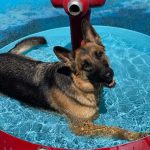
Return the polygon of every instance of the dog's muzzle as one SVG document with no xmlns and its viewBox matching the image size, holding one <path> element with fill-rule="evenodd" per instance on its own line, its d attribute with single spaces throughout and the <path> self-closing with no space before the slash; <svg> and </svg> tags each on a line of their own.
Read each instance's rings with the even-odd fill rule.
<svg viewBox="0 0 150 150">
<path fill-rule="evenodd" d="M 114 73 L 112 69 L 111 68 L 107 68 L 103 77 L 103 84 L 107 87 L 111 88 L 115 86 L 116 84 L 116 83 L 114 79 Z"/>
</svg>

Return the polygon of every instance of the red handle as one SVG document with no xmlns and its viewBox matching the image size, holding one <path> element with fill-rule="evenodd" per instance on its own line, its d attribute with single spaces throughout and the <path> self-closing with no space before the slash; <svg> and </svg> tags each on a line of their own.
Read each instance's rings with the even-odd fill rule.
<svg viewBox="0 0 150 150">
<path fill-rule="evenodd" d="M 70 18 L 71 37 L 72 41 L 72 46 L 73 50 L 77 49 L 80 45 L 82 40 L 83 40 L 81 30 L 81 23 L 83 19 L 90 21 L 90 9 L 91 7 L 95 7 L 102 6 L 105 2 L 107 0 L 51 0 L 52 3 L 54 7 L 63 8 L 69 16 Z"/>
<path fill-rule="evenodd" d="M 95 7 L 102 6 L 105 2 L 107 0 L 51 0 L 52 3 L 54 7 L 63 8 L 64 8 L 67 13 L 70 14 L 69 12 L 69 8 L 68 8 L 70 3 L 75 2 L 77 2 L 81 4 L 82 9 L 81 14 L 84 14 L 82 15 L 86 14 L 86 13 L 91 7 Z"/>
<path fill-rule="evenodd" d="M 54 7 L 59 7 L 59 8 L 63 7 L 63 0 L 51 0 L 52 3 Z"/>
<path fill-rule="evenodd" d="M 90 0 L 89 3 L 90 3 L 90 7 L 96 7 L 101 6 L 105 4 L 106 0 Z"/>
<path fill-rule="evenodd" d="M 88 1 L 90 0 L 85 0 L 87 4 L 89 2 L 91 7 L 93 7 L 100 6 L 104 4 L 106 0 L 92 0 Z M 51 0 L 52 3 L 54 7 L 63 7 L 63 5 L 64 1 L 67 1 L 65 0 Z M 71 0 L 69 0 L 69 1 L 70 1 Z"/>
</svg>

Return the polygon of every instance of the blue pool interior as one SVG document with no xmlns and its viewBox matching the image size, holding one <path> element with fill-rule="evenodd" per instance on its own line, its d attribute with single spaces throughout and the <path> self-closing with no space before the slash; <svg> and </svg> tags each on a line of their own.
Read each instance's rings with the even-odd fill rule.
<svg viewBox="0 0 150 150">
<path fill-rule="evenodd" d="M 100 108 L 100 117 L 95 121 L 96 123 L 111 126 L 118 126 L 129 130 L 141 132 L 150 131 L 149 126 L 150 128 L 150 82 L 149 78 L 150 74 L 150 37 L 140 33 L 124 29 L 100 26 L 95 27 L 101 37 L 103 42 L 106 47 L 106 52 L 110 59 L 110 62 L 115 73 L 115 77 L 117 84 L 114 89 L 110 89 L 104 88 L 103 97 Z M 108 138 L 104 138 L 82 137 L 74 135 L 69 129 L 66 119 L 62 116 L 46 111 L 35 109 L 10 98 L 5 96 L 0 96 L 0 129 L 22 139 L 35 143 L 62 148 L 97 148 L 113 146 L 129 142 L 130 141 Z M 27 55 L 39 60 L 42 60 L 47 62 L 52 61 L 57 61 L 57 59 L 53 52 L 53 46 L 59 45 L 62 46 L 66 46 L 70 45 L 69 27 L 64 28 L 54 29 L 34 34 L 37 35 L 44 36 L 48 42 L 48 46 L 39 47 L 30 51 Z M 16 42 L 1 49 L 1 52 L 7 52 Z"/>
</svg>

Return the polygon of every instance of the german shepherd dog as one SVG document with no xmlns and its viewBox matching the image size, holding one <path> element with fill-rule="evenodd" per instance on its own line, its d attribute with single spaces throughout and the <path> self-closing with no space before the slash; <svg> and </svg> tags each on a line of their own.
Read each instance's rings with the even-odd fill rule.
<svg viewBox="0 0 150 150">
<path fill-rule="evenodd" d="M 131 140 L 135 140 L 144 137 L 148 135 L 148 133 L 140 133 L 127 131 L 122 129 L 118 127 L 110 127 L 102 125 L 97 125 L 92 123 L 99 115 L 99 93 L 103 86 L 108 86 L 106 87 L 111 88 L 115 86 L 114 76 L 114 72 L 110 67 L 108 59 L 105 53 L 105 48 L 103 45 L 99 36 L 91 25 L 85 20 L 82 23 L 83 43 L 80 47 L 74 51 L 69 51 L 68 49 L 58 46 L 54 47 L 54 52 L 60 61 L 53 63 L 48 63 L 34 60 L 21 54 L 26 51 L 33 46 L 41 45 L 42 44 L 46 44 L 46 40 L 41 37 L 35 37 L 24 40 L 20 42 L 12 49 L 6 53 L 0 54 L 0 92 L 6 95 L 24 102 L 33 106 L 55 111 L 67 117 L 71 129 L 75 134 L 85 136 L 101 136 L 117 138 Z"/>
</svg>

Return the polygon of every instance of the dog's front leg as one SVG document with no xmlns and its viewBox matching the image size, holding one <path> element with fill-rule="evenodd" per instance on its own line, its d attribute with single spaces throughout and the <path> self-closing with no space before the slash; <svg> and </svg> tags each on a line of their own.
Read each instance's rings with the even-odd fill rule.
<svg viewBox="0 0 150 150">
<path fill-rule="evenodd" d="M 118 127 L 111 127 L 100 125 L 92 124 L 94 123 L 90 122 L 86 121 L 87 122 L 75 124 L 71 124 L 71 128 L 74 133 L 81 136 L 92 136 L 109 137 L 122 139 L 131 140 L 136 140 L 144 137 L 148 135 L 148 133 L 144 133 L 132 132 L 125 130 L 122 129 Z"/>
</svg>

